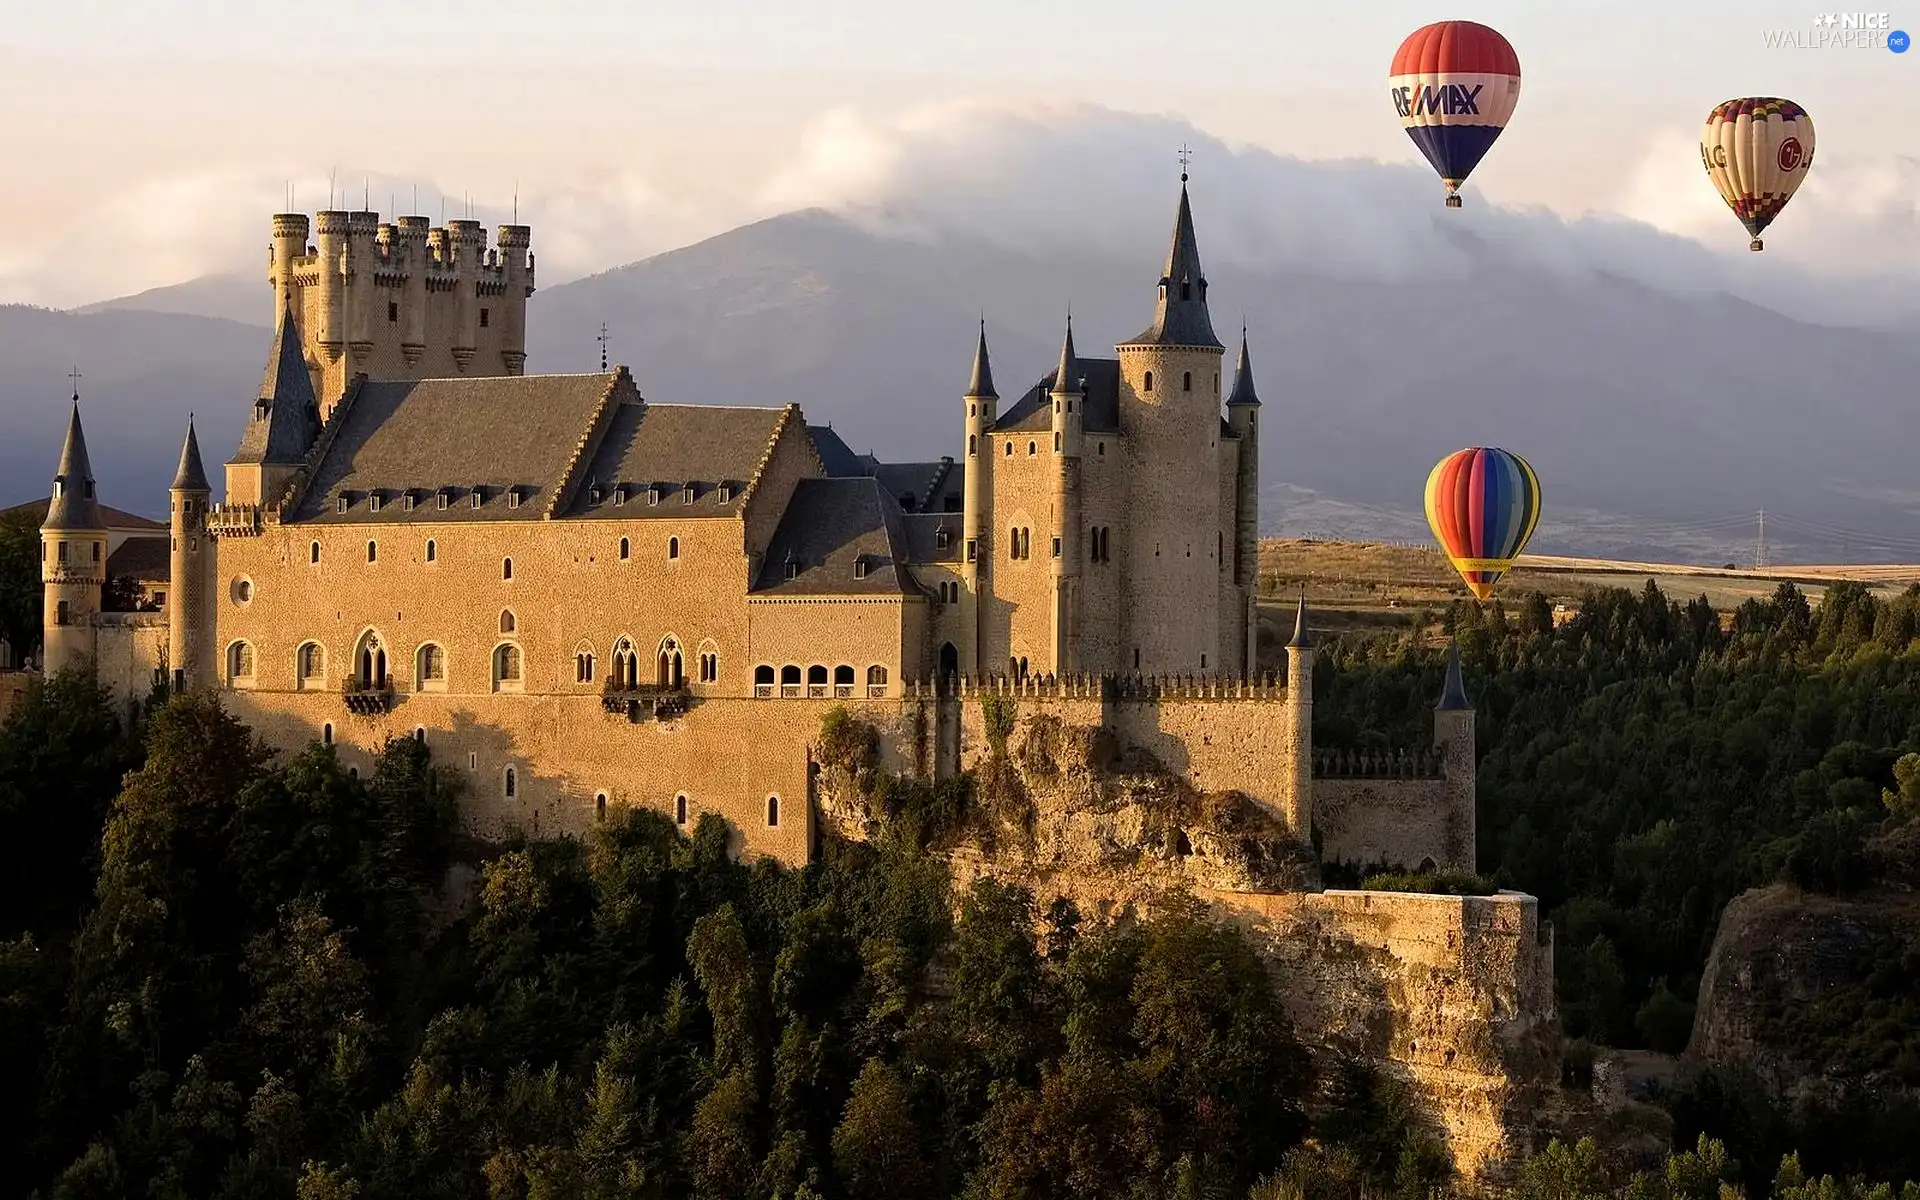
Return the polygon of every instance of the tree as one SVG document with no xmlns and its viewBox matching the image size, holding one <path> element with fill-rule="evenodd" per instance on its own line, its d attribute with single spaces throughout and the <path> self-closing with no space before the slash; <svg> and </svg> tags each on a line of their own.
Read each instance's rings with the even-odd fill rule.
<svg viewBox="0 0 1920 1200">
<path fill-rule="evenodd" d="M 831 1138 L 835 1171 L 850 1200 L 886 1200 L 890 1197 L 922 1195 L 931 1181 L 918 1144 L 918 1130 L 911 1116 L 909 1097 L 896 1072 L 878 1059 L 869 1059 L 856 1080 L 841 1119 Z"/>
</svg>

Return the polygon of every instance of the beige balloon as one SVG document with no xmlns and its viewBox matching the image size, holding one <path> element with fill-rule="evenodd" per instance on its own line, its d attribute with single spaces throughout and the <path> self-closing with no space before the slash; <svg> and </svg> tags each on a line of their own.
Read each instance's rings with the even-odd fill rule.
<svg viewBox="0 0 1920 1200">
<path fill-rule="evenodd" d="M 1750 250 L 1762 251 L 1761 232 L 1775 219 L 1805 179 L 1814 157 L 1815 134 L 1809 114 L 1793 101 L 1770 97 L 1732 99 L 1716 107 L 1707 117 L 1701 141 L 1702 162 L 1713 185 L 1751 235 Z"/>
</svg>

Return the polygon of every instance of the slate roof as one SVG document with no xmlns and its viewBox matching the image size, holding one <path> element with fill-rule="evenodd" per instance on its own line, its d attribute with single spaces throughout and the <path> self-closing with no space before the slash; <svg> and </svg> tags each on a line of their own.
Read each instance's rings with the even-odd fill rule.
<svg viewBox="0 0 1920 1200">
<path fill-rule="evenodd" d="M 168 524 L 99 503 L 98 509 L 109 531 L 138 530 L 150 530 L 164 533 L 169 529 Z M 0 510 L 0 517 L 24 514 L 31 516 L 36 525 L 44 522 L 51 501 L 44 497 L 25 502 Z"/>
<path fill-rule="evenodd" d="M 775 596 L 835 595 L 842 596 L 925 595 L 905 568 L 908 552 L 906 518 L 896 503 L 872 477 L 808 478 L 799 482 L 774 534 L 753 591 L 754 595 Z M 863 578 L 856 576 L 855 563 L 864 558 L 868 568 Z M 792 580 L 786 576 L 789 559 L 798 571 Z"/>
<path fill-rule="evenodd" d="M 78 410 L 78 398 L 75 394 L 69 424 L 55 476 L 57 497 L 50 499 L 42 528 L 77 530 L 105 529 L 106 525 L 99 505 Z"/>
<path fill-rule="evenodd" d="M 140 536 L 129 538 L 109 555 L 106 566 L 106 578 L 130 577 L 145 583 L 164 583 L 169 580 L 171 568 L 171 537 Z"/>
<path fill-rule="evenodd" d="M 967 398 L 999 398 L 992 379 L 989 353 L 984 331 L 984 319 L 982 319 L 977 347 L 967 392 L 965 394 Z"/>
<path fill-rule="evenodd" d="M 621 371 L 605 374 L 519 376 L 360 383 L 348 402 L 336 411 L 325 448 L 292 520 L 319 523 L 356 524 L 415 520 L 458 521 L 540 520 L 610 389 L 618 383 L 631 393 L 631 380 Z M 449 508 L 439 511 L 434 496 L 441 487 L 451 491 Z M 510 508 L 505 494 L 509 487 L 520 489 L 520 503 Z M 417 497 L 415 510 L 407 512 L 401 498 L 410 491 Z M 379 512 L 372 512 L 368 497 L 377 490 L 383 500 Z M 483 506 L 470 508 L 469 493 L 480 487 Z M 349 500 L 347 513 L 337 511 L 342 494 Z"/>
<path fill-rule="evenodd" d="M 964 544 L 963 516 L 957 512 L 922 512 L 902 515 L 907 535 L 907 553 L 909 562 L 918 564 L 929 563 L 956 563 L 961 562 Z M 938 531 L 944 528 L 948 532 L 945 547 L 939 544 Z"/>
<path fill-rule="evenodd" d="M 1084 396 L 1083 429 L 1085 433 L 1115 434 L 1119 432 L 1119 361 L 1111 358 L 1077 358 L 1078 370 L 1086 390 Z M 994 431 L 1030 431 L 1051 429 L 1051 392 L 1059 371 L 1057 366 L 1000 415 L 993 426 Z"/>
<path fill-rule="evenodd" d="M 1169 345 L 1224 349 L 1212 328 L 1206 302 L 1207 283 L 1200 263 L 1187 190 L 1183 182 L 1168 258 L 1160 282 L 1160 291 L 1153 323 L 1127 345 Z"/>
<path fill-rule="evenodd" d="M 1466 694 L 1462 678 L 1457 641 L 1450 642 L 1448 663 L 1443 683 L 1442 694 L 1435 708 L 1441 711 L 1456 711 L 1471 710 L 1473 706 Z"/>
<path fill-rule="evenodd" d="M 308 370 L 301 354 L 299 337 L 290 307 L 284 310 L 270 350 L 262 385 L 250 420 L 231 463 L 266 463 L 292 466 L 302 462 L 320 434 L 321 424 Z"/>
<path fill-rule="evenodd" d="M 210 488 L 202 462 L 193 421 L 190 414 L 189 425 L 176 473 L 169 490 L 208 492 Z"/>
<path fill-rule="evenodd" d="M 1236 365 L 1234 382 L 1230 396 L 1227 402 L 1228 406 L 1260 406 L 1250 361 L 1246 332 L 1244 327 Z"/>
<path fill-rule="evenodd" d="M 871 457 L 856 454 L 830 426 L 808 425 L 808 432 L 827 475 L 838 477 L 848 477 L 868 474 L 874 461 Z"/>
<path fill-rule="evenodd" d="M 964 466 L 949 459 L 932 462 L 900 463 L 875 463 L 870 472 L 906 513 L 959 511 L 964 498 Z M 946 507 L 950 499 L 954 508 Z"/>
<path fill-rule="evenodd" d="M 600 502 L 593 504 L 589 487 L 582 486 L 566 515 L 582 517 L 675 518 L 737 515 L 743 494 L 780 424 L 784 409 L 694 405 L 626 404 L 617 409 L 584 479 L 600 486 Z M 647 490 L 656 483 L 661 490 L 658 504 L 647 504 Z M 616 488 L 627 488 L 625 503 L 614 504 Z M 683 488 L 694 484 L 694 502 L 687 504 Z M 728 500 L 719 499 L 724 484 Z"/>
</svg>

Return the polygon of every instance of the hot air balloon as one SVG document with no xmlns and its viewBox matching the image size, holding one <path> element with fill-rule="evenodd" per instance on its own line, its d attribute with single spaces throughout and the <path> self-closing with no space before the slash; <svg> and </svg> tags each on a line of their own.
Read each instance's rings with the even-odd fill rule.
<svg viewBox="0 0 1920 1200">
<path fill-rule="evenodd" d="M 1808 113 L 1793 101 L 1770 97 L 1751 97 L 1726 101 L 1708 113 L 1700 150 L 1704 167 L 1721 196 L 1752 235 L 1750 250 L 1762 251 L 1761 232 L 1776 218 L 1806 177 L 1814 156 L 1814 129 Z"/>
<path fill-rule="evenodd" d="M 1467 448 L 1445 457 L 1433 469 L 1426 484 L 1425 505 L 1430 527 L 1455 568 L 1478 599 L 1484 602 L 1532 535 L 1541 514 L 1541 490 L 1536 472 L 1522 457 L 1498 448 Z"/>
<path fill-rule="evenodd" d="M 1520 69 L 1515 51 L 1499 32 L 1473 21 L 1436 22 L 1413 32 L 1400 46 L 1390 67 L 1389 92 L 1404 128 L 1441 177 L 1447 190 L 1446 207 L 1461 207 L 1458 188 L 1488 151 L 1514 113 L 1520 86 Z"/>
</svg>

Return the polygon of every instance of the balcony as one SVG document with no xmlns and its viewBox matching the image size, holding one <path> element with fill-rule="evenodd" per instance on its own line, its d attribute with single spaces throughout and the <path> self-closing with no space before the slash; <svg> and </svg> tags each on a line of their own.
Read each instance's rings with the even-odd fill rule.
<svg viewBox="0 0 1920 1200">
<path fill-rule="evenodd" d="M 391 681 L 384 679 L 371 681 L 350 677 L 343 682 L 342 689 L 343 698 L 349 711 L 357 715 L 378 715 L 392 710 L 396 697 Z"/>
<path fill-rule="evenodd" d="M 668 720 L 685 712 L 691 705 L 691 694 L 684 685 L 676 687 L 647 684 L 628 685 L 613 679 L 603 689 L 603 708 L 611 715 L 625 715 L 629 721 L 637 723 L 651 717 L 660 720 Z"/>
</svg>

